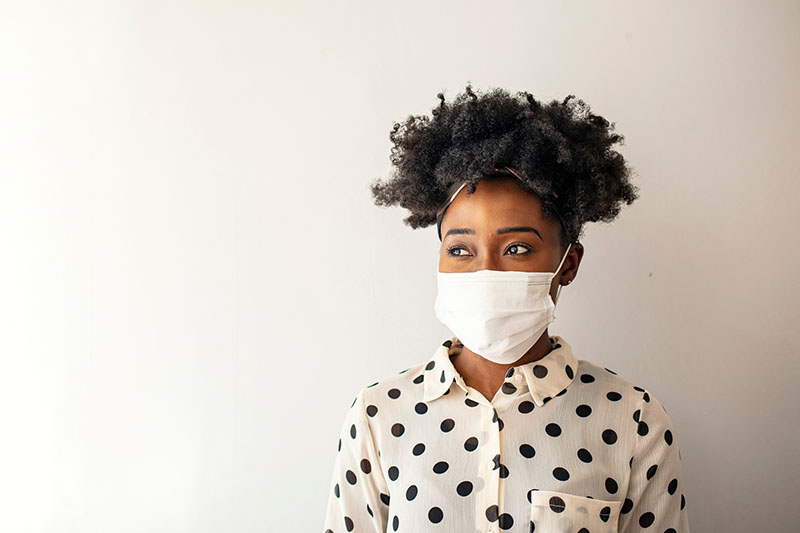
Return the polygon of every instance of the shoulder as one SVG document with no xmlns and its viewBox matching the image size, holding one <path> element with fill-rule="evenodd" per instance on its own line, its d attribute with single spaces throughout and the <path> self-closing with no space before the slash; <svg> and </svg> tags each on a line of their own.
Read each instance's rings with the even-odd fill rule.
<svg viewBox="0 0 800 533">
<path fill-rule="evenodd" d="M 426 365 L 428 360 L 390 374 L 379 377 L 373 382 L 363 387 L 359 392 L 366 405 L 375 404 L 408 400 L 421 398 L 423 391 L 423 378 Z"/>
<path fill-rule="evenodd" d="M 634 421 L 639 424 L 638 433 L 645 436 L 650 425 L 654 425 L 671 430 L 671 421 L 661 401 L 656 397 L 651 389 L 636 383 L 608 368 L 590 361 L 578 359 L 578 371 L 575 378 L 576 384 L 581 387 L 592 385 L 590 393 L 598 397 L 606 396 L 605 398 L 617 404 L 626 406 L 632 414 Z"/>
</svg>

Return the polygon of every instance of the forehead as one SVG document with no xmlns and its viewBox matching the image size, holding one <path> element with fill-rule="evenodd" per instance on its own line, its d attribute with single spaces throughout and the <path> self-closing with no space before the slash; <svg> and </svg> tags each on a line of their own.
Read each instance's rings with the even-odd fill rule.
<svg viewBox="0 0 800 533">
<path fill-rule="evenodd" d="M 541 224 L 545 224 L 541 208 L 541 203 L 538 196 L 521 188 L 516 178 L 510 177 L 495 177 L 481 180 L 476 185 L 476 190 L 469 195 L 466 187 L 462 188 L 449 206 L 442 222 L 443 227 L 448 226 L 461 225 L 469 223 L 473 225 L 479 224 L 499 225 L 536 222 Z"/>
</svg>

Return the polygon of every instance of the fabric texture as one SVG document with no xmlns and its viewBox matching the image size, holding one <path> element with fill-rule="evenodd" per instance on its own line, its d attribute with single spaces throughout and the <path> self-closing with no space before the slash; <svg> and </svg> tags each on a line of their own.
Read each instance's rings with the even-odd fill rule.
<svg viewBox="0 0 800 533">
<path fill-rule="evenodd" d="M 689 533 L 678 443 L 671 420 L 661 403 L 651 393 L 604 367 L 578 358 L 561 336 L 550 336 L 552 350 L 540 360 L 512 367 L 491 402 L 466 384 L 449 359 L 464 347 L 455 336 L 438 347 L 430 360 L 374 382 L 359 391 L 346 413 L 338 441 L 323 531 L 327 532 L 489 532 L 588 533 L 627 532 Z"/>
</svg>

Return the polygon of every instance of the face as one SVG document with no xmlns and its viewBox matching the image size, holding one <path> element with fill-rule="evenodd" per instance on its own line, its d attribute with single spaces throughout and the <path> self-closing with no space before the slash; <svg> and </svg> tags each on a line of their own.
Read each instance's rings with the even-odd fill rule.
<svg viewBox="0 0 800 533">
<path fill-rule="evenodd" d="M 560 243 L 560 223 L 556 220 L 547 220 L 542 216 L 541 205 L 537 196 L 520 188 L 514 177 L 497 177 L 478 181 L 474 194 L 468 194 L 466 186 L 461 190 L 449 206 L 442 221 L 442 232 L 443 238 L 440 250 L 439 272 L 468 272 L 486 269 L 491 270 L 540 272 L 554 272 L 564 253 Z M 559 273 L 554 277 L 550 295 L 555 297 L 557 286 L 574 278 L 583 253 L 583 246 L 575 243 L 571 247 Z"/>
</svg>

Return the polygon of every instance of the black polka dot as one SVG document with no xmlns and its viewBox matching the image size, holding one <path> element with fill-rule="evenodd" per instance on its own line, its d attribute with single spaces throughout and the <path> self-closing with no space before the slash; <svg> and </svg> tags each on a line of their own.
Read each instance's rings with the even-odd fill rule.
<svg viewBox="0 0 800 533">
<path fill-rule="evenodd" d="M 668 529 L 663 532 L 665 533 L 676 533 L 676 530 L 673 528 L 668 528 Z"/>
<path fill-rule="evenodd" d="M 569 479 L 569 473 L 565 468 L 561 467 L 556 467 L 553 471 L 553 475 L 557 480 L 561 481 L 565 481 Z"/>
<path fill-rule="evenodd" d="M 517 391 L 517 387 L 515 386 L 511 383 L 506 382 L 502 385 L 501 389 L 503 393 L 509 395 L 513 394 Z"/>
<path fill-rule="evenodd" d="M 390 398 L 395 399 L 399 398 L 401 394 L 400 390 L 396 388 L 391 388 L 387 393 Z"/>
<path fill-rule="evenodd" d="M 512 377 L 514 373 L 514 368 L 510 368 L 506 373 L 505 377 L 508 378 Z"/>
<path fill-rule="evenodd" d="M 425 368 L 427 370 L 432 370 L 435 366 L 435 362 L 436 361 L 432 360 L 428 362 Z"/>
<path fill-rule="evenodd" d="M 360 465 L 361 470 L 366 474 L 369 474 L 371 471 L 371 464 L 369 460 L 365 458 L 361 460 Z"/>
<path fill-rule="evenodd" d="M 616 432 L 612 429 L 605 429 L 602 434 L 602 438 L 605 443 L 610 445 L 615 443 L 617 440 L 617 436 Z"/>
<path fill-rule="evenodd" d="M 391 466 L 388 470 L 388 475 L 390 479 L 390 480 L 395 481 L 398 479 L 399 475 L 399 469 L 395 466 Z"/>
<path fill-rule="evenodd" d="M 667 445 L 672 445 L 673 439 L 673 438 L 671 431 L 667 429 L 664 434 L 664 438 Z"/>
<path fill-rule="evenodd" d="M 549 499 L 549 505 L 551 510 L 556 513 L 562 513 L 565 509 L 565 503 L 563 499 L 557 496 L 554 496 Z"/>
<path fill-rule="evenodd" d="M 547 367 L 538 364 L 534 366 L 533 371 L 534 375 L 538 378 L 543 378 L 547 375 L 548 371 Z"/>
<path fill-rule="evenodd" d="M 345 475 L 346 479 L 351 485 L 355 485 L 357 480 L 356 481 L 356 476 L 354 472 L 353 471 L 348 469 Z"/>
<path fill-rule="evenodd" d="M 646 473 L 646 477 L 648 480 L 652 478 L 655 474 L 657 470 L 658 466 L 657 464 L 652 464 L 648 469 Z"/>
<path fill-rule="evenodd" d="M 464 446 L 465 450 L 471 452 L 477 449 L 479 442 L 477 438 L 475 437 L 470 437 L 465 441 Z"/>
<path fill-rule="evenodd" d="M 590 532 L 587 528 L 583 527 L 580 529 L 579 529 L 577 533 L 590 533 Z"/>
<path fill-rule="evenodd" d="M 388 494 L 380 493 L 380 498 L 381 502 L 385 504 L 387 506 L 389 506 L 390 502 L 390 497 Z"/>
<path fill-rule="evenodd" d="M 653 524 L 655 518 L 653 512 L 644 512 L 639 518 L 639 523 L 640 527 L 646 528 Z"/>
<path fill-rule="evenodd" d="M 399 518 L 396 514 L 393 518 L 392 522 L 392 526 L 394 531 L 397 531 L 399 527 Z"/>
<path fill-rule="evenodd" d="M 403 434 L 405 430 L 404 426 L 400 423 L 396 423 L 392 425 L 391 430 L 392 435 L 396 437 L 400 437 Z"/>
<path fill-rule="evenodd" d="M 586 449 L 582 448 L 578 450 L 577 455 L 580 460 L 585 463 L 589 463 L 592 462 L 592 456 L 590 452 Z"/>
<path fill-rule="evenodd" d="M 426 447 L 424 443 L 419 443 L 414 446 L 414 447 L 412 451 L 413 455 L 418 456 L 425 452 Z"/>
<path fill-rule="evenodd" d="M 674 478 L 669 482 L 667 490 L 669 494 L 672 495 L 676 492 L 678 484 L 678 479 Z"/>
<path fill-rule="evenodd" d="M 492 505 L 486 509 L 485 513 L 486 517 L 490 522 L 494 522 L 498 519 L 499 509 L 497 505 Z"/>
<path fill-rule="evenodd" d="M 448 419 L 443 420 L 440 425 L 440 428 L 442 432 L 447 432 L 451 431 L 454 427 L 455 423 L 453 419 L 448 418 Z"/>
<path fill-rule="evenodd" d="M 438 461 L 433 467 L 433 471 L 438 474 L 439 474 L 443 473 L 447 471 L 449 467 L 449 464 L 445 461 Z"/>
<path fill-rule="evenodd" d="M 554 423 L 548 423 L 545 429 L 547 434 L 552 437 L 557 437 L 562 433 L 561 428 L 558 424 Z"/>
<path fill-rule="evenodd" d="M 646 392 L 645 391 L 643 395 L 643 399 L 645 402 L 649 402 L 650 401 L 650 397 L 648 393 Z"/>
<path fill-rule="evenodd" d="M 479 403 L 469 398 L 465 399 L 465 404 L 469 407 L 475 407 L 479 405 Z"/>
<path fill-rule="evenodd" d="M 353 531 L 354 527 L 354 524 L 352 520 L 349 516 L 344 516 L 344 519 L 345 527 L 348 532 Z"/>
<path fill-rule="evenodd" d="M 366 412 L 368 416 L 373 417 L 377 414 L 378 410 L 377 406 L 373 405 L 368 405 L 366 408 Z"/>
<path fill-rule="evenodd" d="M 499 477 L 503 479 L 507 478 L 509 475 L 509 471 L 507 467 L 503 464 L 501 462 L 500 467 Z"/>
<path fill-rule="evenodd" d="M 419 374 L 413 381 L 413 383 L 418 384 L 422 383 L 424 379 L 424 374 Z"/>
<path fill-rule="evenodd" d="M 570 365 L 566 365 L 565 370 L 565 372 L 569 379 L 573 379 L 574 375 L 573 370 Z"/>
<path fill-rule="evenodd" d="M 519 449 L 522 456 L 527 458 L 531 458 L 535 456 L 535 450 L 531 445 L 527 444 L 522 444 Z"/>
<path fill-rule="evenodd" d="M 615 494 L 618 490 L 618 486 L 617 482 L 613 478 L 609 477 L 605 479 L 605 485 L 606 491 L 610 493 L 611 494 Z"/>
<path fill-rule="evenodd" d="M 356 426 L 353 424 L 350 429 L 350 434 L 351 438 L 355 439 L 356 437 L 357 432 L 356 430 Z"/>
<path fill-rule="evenodd" d="M 423 414 L 427 413 L 428 409 L 428 407 L 426 403 L 422 402 L 418 402 L 415 406 L 415 412 L 418 414 Z"/>
<path fill-rule="evenodd" d="M 506 513 L 502 513 L 498 518 L 498 527 L 503 530 L 507 530 L 512 528 L 514 523 L 513 518 L 510 514 Z"/>
<path fill-rule="evenodd" d="M 519 413 L 525 414 L 529 413 L 534 410 L 535 407 L 533 403 L 529 401 L 524 401 L 519 404 L 518 409 Z"/>
<path fill-rule="evenodd" d="M 415 499 L 418 493 L 418 489 L 416 485 L 410 485 L 406 491 L 406 500 L 411 501 Z"/>
<path fill-rule="evenodd" d="M 618 401 L 622 398 L 621 394 L 615 391 L 612 391 L 607 393 L 607 398 L 611 401 Z"/>
<path fill-rule="evenodd" d="M 340 496 L 340 488 L 338 483 L 336 483 L 334 489 L 334 493 L 337 498 L 341 497 Z"/>
<path fill-rule="evenodd" d="M 591 383 L 595 381 L 595 379 L 593 375 L 587 374 L 582 374 L 580 377 L 581 382 L 586 383 Z"/>
<path fill-rule="evenodd" d="M 374 517 L 374 514 L 369 504 L 366 505 L 366 506 L 368 514 L 373 517 Z"/>
<path fill-rule="evenodd" d="M 600 517 L 603 522 L 607 522 L 609 520 L 610 516 L 611 510 L 609 506 L 605 506 L 601 509 L 600 513 Z"/>
<path fill-rule="evenodd" d="M 637 431 L 640 436 L 645 436 L 649 432 L 649 428 L 647 424 L 643 421 L 640 421 L 638 425 L 638 429 Z"/>
<path fill-rule="evenodd" d="M 639 422 L 640 414 L 641 409 L 637 409 L 633 414 L 633 420 L 638 423 Z"/>
<path fill-rule="evenodd" d="M 591 407 L 585 404 L 580 404 L 576 409 L 576 414 L 580 417 L 588 417 L 591 413 L 592 412 Z"/>
<path fill-rule="evenodd" d="M 433 523 L 438 523 L 442 521 L 443 517 L 443 511 L 438 507 L 432 507 L 428 513 L 428 519 Z"/>
<path fill-rule="evenodd" d="M 493 458 L 492 461 L 494 465 L 493 470 L 498 469 L 500 466 L 500 454 L 496 454 Z"/>
<path fill-rule="evenodd" d="M 339 438 L 338 443 L 338 447 L 337 452 L 339 452 L 341 451 L 341 447 L 342 443 L 341 438 Z"/>
<path fill-rule="evenodd" d="M 633 501 L 626 497 L 621 508 L 621 514 L 626 514 L 632 510 L 633 506 Z"/>
<path fill-rule="evenodd" d="M 445 383 L 446 379 L 445 372 L 444 368 L 441 372 L 440 378 L 440 382 L 443 383 Z"/>
<path fill-rule="evenodd" d="M 460 496 L 465 497 L 472 493 L 473 489 L 473 484 L 469 481 L 464 481 L 459 483 L 456 489 L 457 492 Z"/>
<path fill-rule="evenodd" d="M 685 506 L 685 498 L 683 494 L 681 496 L 681 504 L 680 509 L 683 510 Z"/>
</svg>

